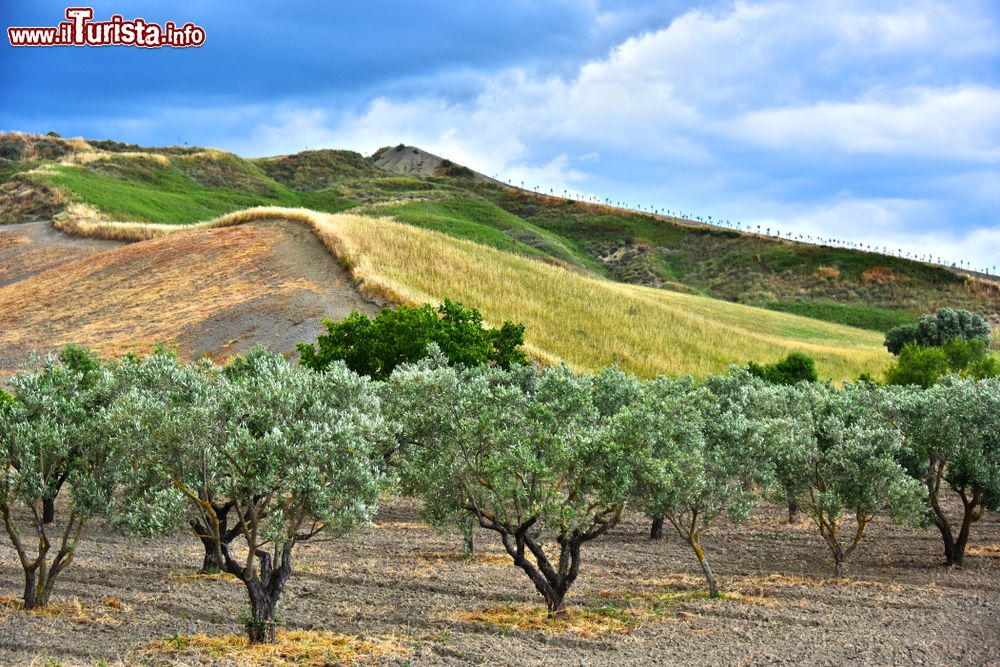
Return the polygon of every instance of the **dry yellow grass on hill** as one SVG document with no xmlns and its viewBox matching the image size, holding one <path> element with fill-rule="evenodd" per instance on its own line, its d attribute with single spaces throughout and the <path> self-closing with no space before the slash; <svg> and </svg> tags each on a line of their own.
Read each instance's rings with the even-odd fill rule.
<svg viewBox="0 0 1000 667">
<path fill-rule="evenodd" d="M 775 360 L 796 349 L 816 357 L 821 375 L 838 380 L 853 379 L 863 372 L 880 373 L 889 360 L 880 334 L 711 299 L 581 276 L 561 268 L 389 220 L 347 215 L 328 215 L 301 209 L 255 208 L 227 215 L 198 227 L 223 227 L 255 220 L 279 218 L 306 222 L 339 258 L 366 292 L 400 303 L 439 302 L 447 297 L 480 309 L 492 324 L 508 319 L 525 323 L 529 352 L 543 361 L 563 360 L 575 368 L 592 370 L 612 363 L 645 377 L 661 373 L 702 375 L 726 370 L 728 364 Z M 66 232 L 103 238 L 144 239 L 166 236 L 185 228 L 176 226 L 105 222 L 72 218 L 59 223 Z"/>
</svg>

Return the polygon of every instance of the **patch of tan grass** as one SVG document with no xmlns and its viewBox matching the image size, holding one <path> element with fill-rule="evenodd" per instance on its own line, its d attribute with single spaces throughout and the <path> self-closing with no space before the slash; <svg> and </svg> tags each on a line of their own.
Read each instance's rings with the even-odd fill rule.
<svg viewBox="0 0 1000 667">
<path fill-rule="evenodd" d="M 552 617 L 542 604 L 507 604 L 456 614 L 451 620 L 476 623 L 499 629 L 522 632 L 540 632 L 550 635 L 572 634 L 586 638 L 595 638 L 608 635 L 628 634 L 644 625 L 677 615 L 676 608 L 681 603 L 709 598 L 708 592 L 699 590 L 660 589 L 640 591 L 606 591 L 599 593 L 584 606 L 567 605 L 566 615 Z M 755 598 L 752 602 L 748 596 L 735 596 L 731 598 L 748 603 L 759 603 Z M 727 594 L 720 601 L 731 599 Z"/>
<path fill-rule="evenodd" d="M 507 554 L 494 554 L 477 552 L 471 555 L 461 552 L 455 551 L 439 552 L 436 551 L 432 552 L 418 552 L 412 555 L 418 560 L 433 561 L 464 561 L 482 565 L 499 566 L 503 566 L 512 565 L 513 561 Z"/>
<path fill-rule="evenodd" d="M 831 281 L 835 281 L 839 279 L 841 275 L 840 271 L 837 267 L 827 266 L 820 266 L 815 272 L 815 277 Z"/>
<path fill-rule="evenodd" d="M 240 667 L 254 667 L 260 665 L 298 665 L 321 667 L 332 665 L 353 665 L 410 655 L 411 651 L 395 638 L 370 638 L 362 639 L 330 632 L 308 631 L 278 632 L 276 645 L 250 645 L 245 638 L 234 636 L 213 637 L 204 635 L 180 636 L 149 643 L 143 652 L 143 658 L 162 656 L 179 659 L 183 657 L 207 658 L 216 660 L 223 659 Z"/>
<path fill-rule="evenodd" d="M 176 581 L 219 581 L 240 584 L 242 583 L 240 579 L 233 575 L 225 572 L 213 573 L 207 573 L 197 572 L 191 573 L 187 572 L 171 573 L 170 578 Z M 298 565 L 296 569 L 301 569 Z"/>
<path fill-rule="evenodd" d="M 394 521 L 390 522 L 378 522 L 372 523 L 371 528 L 376 529 L 401 530 L 421 530 L 432 531 L 433 529 L 428 524 L 419 522 L 399 522 Z"/>
<path fill-rule="evenodd" d="M 898 584 L 853 577 L 837 577 L 822 578 L 808 577 L 797 575 L 772 574 L 760 577 L 742 577 L 734 579 L 734 585 L 737 589 L 756 586 L 772 588 L 805 587 L 836 587 L 872 589 L 888 592 L 899 593 L 904 590 L 902 586 Z"/>
<path fill-rule="evenodd" d="M 329 215 L 302 209 L 258 207 L 225 215 L 212 221 L 186 226 L 80 220 L 68 215 L 58 222 L 59 228 L 72 234 L 131 240 L 158 238 L 186 229 L 230 226 L 252 221 L 278 218 L 305 222 L 352 274 L 364 293 L 400 304 L 440 303 L 446 297 L 480 309 L 487 321 L 495 325 L 509 319 L 526 324 L 526 351 L 538 361 L 551 364 L 562 360 L 578 370 L 593 370 L 613 364 L 641 376 L 690 374 L 699 376 L 726 371 L 731 364 L 774 361 L 798 349 L 816 358 L 821 375 L 838 380 L 853 379 L 863 372 L 880 373 L 890 360 L 880 334 L 787 314 L 702 297 L 581 276 L 575 272 L 431 231 L 380 219 L 343 214 Z"/>
<path fill-rule="evenodd" d="M 627 634 L 639 626 L 615 615 L 583 607 L 570 607 L 565 616 L 551 617 L 544 606 L 539 604 L 508 604 L 457 614 L 453 620 L 480 624 L 496 629 L 521 632 L 539 632 L 550 635 L 572 634 L 586 638 L 595 638 L 611 634 Z"/>
<path fill-rule="evenodd" d="M 124 622 L 119 615 L 131 612 L 131 607 L 116 598 L 106 596 L 99 605 L 85 605 L 77 599 L 61 602 L 51 602 L 47 606 L 29 610 L 25 610 L 21 599 L 16 596 L 5 595 L 0 597 L 0 608 L 8 612 L 22 612 L 38 618 L 54 618 L 82 624 L 113 625 L 119 625 Z"/>
<path fill-rule="evenodd" d="M 985 557 L 1000 558 L 1000 543 L 992 543 L 994 544 L 975 545 L 967 547 L 966 552 L 969 555 L 980 557 Z"/>
<path fill-rule="evenodd" d="M 143 159 L 151 161 L 162 167 L 169 166 L 170 160 L 166 155 L 137 151 L 113 152 L 90 150 L 74 152 L 65 156 L 60 164 L 67 166 L 92 164 L 102 162 L 135 159 Z"/>
</svg>

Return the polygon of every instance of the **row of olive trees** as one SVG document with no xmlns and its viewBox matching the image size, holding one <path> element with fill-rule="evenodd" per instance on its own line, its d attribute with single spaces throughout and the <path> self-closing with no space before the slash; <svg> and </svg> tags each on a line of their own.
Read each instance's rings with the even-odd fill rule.
<svg viewBox="0 0 1000 667">
<path fill-rule="evenodd" d="M 700 382 L 662 377 L 644 383 L 613 368 L 585 377 L 561 368 L 451 366 L 434 348 L 426 360 L 399 366 L 384 382 L 373 382 L 336 363 L 321 372 L 303 371 L 264 351 L 254 352 L 222 368 L 203 363 L 185 364 L 163 352 L 108 364 L 82 363 L 77 352 L 15 377 L 0 403 L 0 512 L 25 574 L 24 605 L 46 605 L 58 575 L 70 562 L 90 519 L 103 514 L 128 534 L 153 535 L 186 527 L 205 546 L 204 566 L 230 572 L 244 583 L 250 605 L 245 624 L 251 642 L 274 642 L 274 613 L 292 569 L 295 545 L 323 534 L 342 534 L 370 521 L 380 493 L 388 485 L 420 499 L 429 522 L 469 530 L 470 521 L 496 535 L 516 566 L 525 572 L 553 615 L 563 612 L 567 592 L 580 573 L 582 549 L 617 525 L 628 506 L 671 525 L 690 547 L 714 596 L 720 590 L 701 538 L 714 520 L 744 521 L 762 497 L 796 502 L 826 541 L 838 576 L 860 543 L 873 517 L 887 510 L 896 520 L 931 521 L 942 531 L 948 561 L 960 565 L 973 523 L 1000 503 L 1000 381 L 954 381 L 923 390 L 861 384 L 840 389 L 812 382 L 776 386 L 742 371 Z M 950 518 L 943 498 L 953 491 L 963 502 L 964 514 Z M 43 507 L 64 496 L 56 516 L 46 517 Z M 853 531 L 842 532 L 845 516 L 853 517 Z"/>
<path fill-rule="evenodd" d="M 24 606 L 28 609 L 47 605 L 59 574 L 70 564 L 90 519 L 102 515 L 128 534 L 149 535 L 167 532 L 187 524 L 206 547 L 206 562 L 238 577 L 245 584 L 250 608 L 245 620 L 251 642 L 274 642 L 274 611 L 291 572 L 294 546 L 323 532 L 344 533 L 371 520 L 382 484 L 379 452 L 389 436 L 371 382 L 338 364 L 323 373 L 306 372 L 288 365 L 283 358 L 259 350 L 222 369 L 206 364 L 183 365 L 172 355 L 160 352 L 143 359 L 131 358 L 101 366 L 88 378 L 63 360 L 49 359 L 40 370 L 15 376 L 0 405 L 0 452 L 5 470 L 0 480 L 0 513 L 25 575 Z M 65 508 L 47 522 L 41 507 L 66 494 Z M 176 556 L 165 551 L 161 563 L 168 568 Z"/>
</svg>

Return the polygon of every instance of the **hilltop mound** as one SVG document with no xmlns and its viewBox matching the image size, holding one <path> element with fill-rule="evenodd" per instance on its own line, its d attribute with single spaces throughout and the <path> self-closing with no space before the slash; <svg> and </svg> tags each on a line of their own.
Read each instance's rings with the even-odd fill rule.
<svg viewBox="0 0 1000 667">
<path fill-rule="evenodd" d="M 348 277 L 311 231 L 296 223 L 274 221 L 227 228 L 186 231 L 167 238 L 128 244 L 68 238 L 39 223 L 0 230 L 0 259 L 6 263 L 0 295 L 0 371 L 10 372 L 26 361 L 32 350 L 49 351 L 72 341 L 87 345 L 107 357 L 150 350 L 157 342 L 178 348 L 187 359 L 207 356 L 220 360 L 260 344 L 282 353 L 294 353 L 294 342 L 314 339 L 322 330 L 321 317 L 344 318 L 354 309 L 374 314 L 379 307 L 359 294 Z M 35 268 L 24 271 L 11 270 L 12 261 L 28 260 Z"/>
<path fill-rule="evenodd" d="M 464 166 L 456 164 L 449 160 L 423 150 L 417 147 L 400 144 L 395 147 L 384 147 L 375 152 L 371 158 L 375 165 L 384 170 L 395 173 L 405 175 L 452 177 L 475 177 L 480 179 L 493 180 Z"/>
</svg>

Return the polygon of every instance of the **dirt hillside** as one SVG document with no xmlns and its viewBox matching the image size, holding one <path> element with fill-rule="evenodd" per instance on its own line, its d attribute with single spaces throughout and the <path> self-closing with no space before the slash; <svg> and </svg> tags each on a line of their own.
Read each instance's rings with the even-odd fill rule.
<svg viewBox="0 0 1000 667">
<path fill-rule="evenodd" d="M 282 221 L 180 233 L 169 238 L 125 245 L 65 237 L 41 222 L 0 228 L 0 372 L 7 374 L 21 367 L 33 350 L 48 351 L 71 341 L 87 345 L 106 357 L 150 350 L 158 342 L 178 349 L 185 358 L 208 356 L 218 361 L 261 344 L 281 353 L 293 353 L 295 342 L 313 340 L 322 330 L 320 318 L 343 319 L 354 309 L 374 314 L 380 307 L 365 300 L 313 233 L 298 223 Z"/>
</svg>

